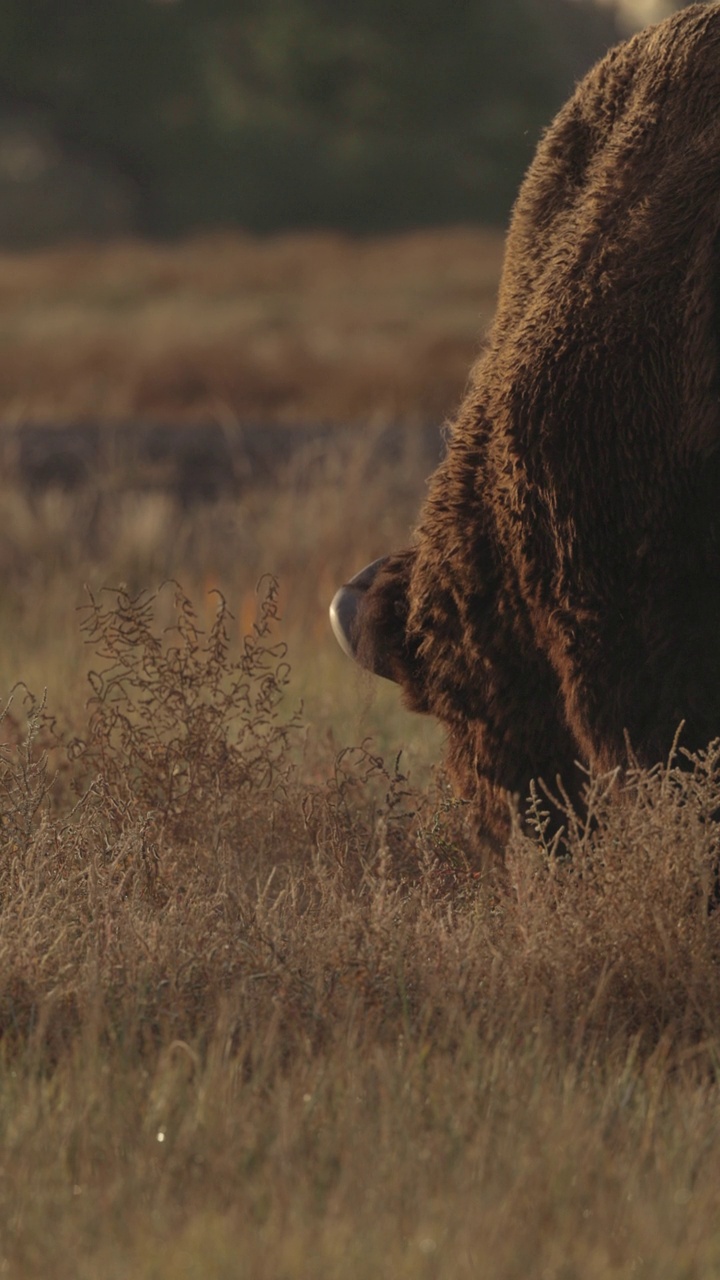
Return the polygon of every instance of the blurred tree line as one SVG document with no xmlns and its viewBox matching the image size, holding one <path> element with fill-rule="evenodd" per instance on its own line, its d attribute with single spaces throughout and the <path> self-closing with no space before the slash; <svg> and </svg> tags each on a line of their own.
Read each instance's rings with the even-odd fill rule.
<svg viewBox="0 0 720 1280">
<path fill-rule="evenodd" d="M 254 230 L 323 225 L 362 231 L 458 221 L 504 221 L 539 134 L 585 69 L 619 36 L 614 12 L 583 0 L 408 0 L 103 0 L 0 0 L 0 114 L 6 125 L 22 116 L 48 131 L 65 155 L 118 174 L 129 194 L 135 230 L 154 236 L 171 235 L 204 226 L 239 225 Z M 30 168 L 16 164 L 14 182 L 26 181 Z M 3 170 L 3 136 L 0 130 L 0 177 Z"/>
</svg>

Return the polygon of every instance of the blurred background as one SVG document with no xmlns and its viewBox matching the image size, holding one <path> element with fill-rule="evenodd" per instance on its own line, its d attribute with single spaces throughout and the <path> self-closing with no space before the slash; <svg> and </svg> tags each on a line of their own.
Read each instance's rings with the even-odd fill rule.
<svg viewBox="0 0 720 1280">
<path fill-rule="evenodd" d="M 624 32 L 668 8 L 654 0 L 620 0 L 614 5 L 585 0 L 456 0 L 450 8 L 440 0 L 413 1 L 343 0 L 129 0 L 100 6 L 89 0 L 3 0 L 0 15 L 0 244 L 25 248 L 68 238 L 134 235 L 164 238 L 220 226 L 264 233 L 292 228 L 326 227 L 364 233 L 466 222 L 503 224 L 539 134 L 584 71 Z"/>
<path fill-rule="evenodd" d="M 326 608 L 337 584 L 363 563 L 406 542 L 442 444 L 441 425 L 452 415 L 493 312 L 508 213 L 540 133 L 586 70 L 612 43 L 673 7 L 650 0 L 394 0 L 72 0 L 0 0 L 0 571 L 1 679 L 72 691 L 81 665 L 75 612 L 84 588 L 127 582 L 133 590 L 176 576 L 205 602 L 213 585 L 228 594 L 241 634 L 252 624 L 255 582 L 263 572 L 277 573 L 301 689 L 328 723 L 347 722 L 341 689 L 352 682 L 327 630 Z"/>
</svg>

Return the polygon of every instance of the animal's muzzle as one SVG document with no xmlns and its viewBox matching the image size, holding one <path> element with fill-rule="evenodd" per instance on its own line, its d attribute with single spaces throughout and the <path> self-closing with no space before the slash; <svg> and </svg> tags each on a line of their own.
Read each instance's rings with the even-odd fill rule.
<svg viewBox="0 0 720 1280">
<path fill-rule="evenodd" d="M 361 660 L 358 654 L 358 642 L 362 627 L 362 612 L 366 594 L 380 568 L 386 561 L 387 557 L 381 557 L 368 565 L 337 591 L 330 605 L 330 621 L 335 636 L 340 646 L 349 657 L 379 675 L 387 675 L 386 671 L 378 669 Z"/>
</svg>

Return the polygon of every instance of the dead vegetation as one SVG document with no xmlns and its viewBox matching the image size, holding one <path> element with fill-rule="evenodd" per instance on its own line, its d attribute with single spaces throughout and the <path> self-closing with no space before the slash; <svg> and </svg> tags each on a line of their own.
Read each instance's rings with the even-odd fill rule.
<svg viewBox="0 0 720 1280">
<path fill-rule="evenodd" d="M 588 821 L 567 816 L 567 856 L 559 858 L 545 844 L 542 804 L 537 798 L 511 840 L 504 870 L 469 852 L 462 811 L 439 779 L 422 791 L 367 746 L 334 754 L 293 712 L 282 714 L 289 670 L 277 638 L 275 586 L 270 583 L 249 636 L 237 645 L 223 600 L 205 633 L 189 599 L 171 583 L 155 598 L 112 592 L 90 601 L 82 626 L 95 654 L 85 721 L 62 732 L 44 705 L 18 689 L 1 725 L 0 1008 L 3 1264 L 10 1275 L 308 1275 L 346 1275 L 509 1276 L 711 1275 L 715 1267 L 720 979 L 720 916 L 707 910 L 719 856 L 720 749 L 627 778 L 588 780 Z"/>
<path fill-rule="evenodd" d="M 352 421 L 442 418 L 460 397 L 481 336 L 492 317 L 501 262 L 502 236 L 488 230 L 460 229 L 361 241 L 327 233 L 259 239 L 234 234 L 163 247 L 129 243 L 108 247 L 63 249 L 0 257 L 1 349 L 0 360 L 0 414 L 5 422 L 150 418 L 264 421 Z"/>
<path fill-rule="evenodd" d="M 588 780 L 588 819 L 566 812 L 564 850 L 552 846 L 540 788 L 498 868 L 469 843 L 464 810 L 431 766 L 442 746 L 430 723 L 400 714 L 394 687 L 357 679 L 327 630 L 326 604 L 344 575 L 407 539 L 424 485 L 423 458 L 408 435 L 397 455 L 379 453 L 367 426 L 350 457 L 331 448 L 287 466 L 270 493 L 253 489 L 189 511 L 167 494 L 98 490 L 23 492 L 6 482 L 0 491 L 1 687 L 14 690 L 0 722 L 0 1275 L 63 1280 L 273 1278 L 572 1280 L 709 1280 L 719 1272 L 720 911 L 709 911 L 719 862 L 720 749 L 674 758 L 650 772 Z M 203 244 L 195 251 L 116 249 L 104 259 L 82 250 L 5 264 L 7 302 L 52 329 L 77 287 L 82 315 L 90 294 L 126 290 L 141 331 L 144 293 L 166 289 L 175 307 L 194 279 L 194 307 L 213 256 Z M 343 301 L 349 246 L 324 240 L 313 269 L 303 241 L 281 247 L 277 264 L 250 249 L 241 271 L 264 273 L 258 290 L 295 276 Z M 428 315 L 437 306 L 444 270 L 462 287 L 438 237 L 398 246 L 355 246 L 358 291 L 374 269 L 371 292 L 404 263 L 408 282 L 432 244 L 439 281 L 427 289 Z M 45 388 L 81 405 L 70 363 Z M 212 288 L 238 292 L 226 257 Z M 85 404 L 108 408 L 99 379 Z M 93 334 L 77 319 L 78 352 Z"/>
</svg>

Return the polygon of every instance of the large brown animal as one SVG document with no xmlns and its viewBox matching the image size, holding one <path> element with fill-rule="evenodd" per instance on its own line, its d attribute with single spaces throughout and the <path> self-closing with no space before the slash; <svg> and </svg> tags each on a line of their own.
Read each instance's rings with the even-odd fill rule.
<svg viewBox="0 0 720 1280">
<path fill-rule="evenodd" d="M 374 564 L 338 593 L 332 608 L 337 635 L 363 665 L 400 683 L 408 706 L 437 716 L 448 727 L 449 763 L 462 792 L 476 802 L 480 830 L 501 841 L 506 831 L 509 792 L 526 796 L 531 779 L 562 777 L 571 793 L 580 785 L 576 760 L 603 771 L 626 761 L 628 741 L 641 763 L 664 758 L 682 719 L 684 744 L 695 749 L 720 733 L 720 4 L 694 5 L 614 49 L 589 73 L 546 133 L 521 189 L 509 231 L 496 320 L 452 431 L 448 455 L 434 475 L 412 547 Z"/>
</svg>

